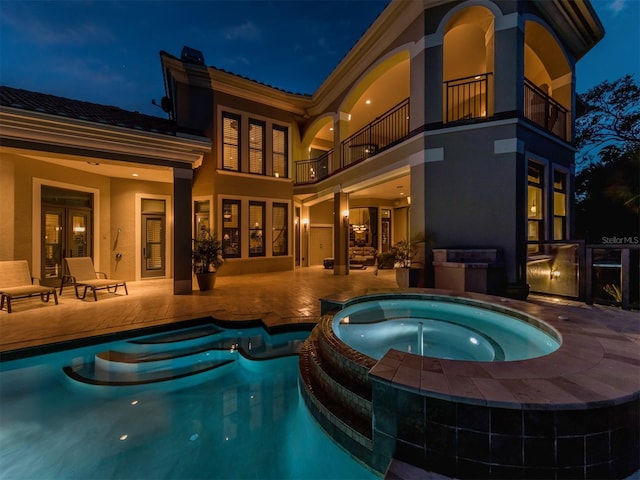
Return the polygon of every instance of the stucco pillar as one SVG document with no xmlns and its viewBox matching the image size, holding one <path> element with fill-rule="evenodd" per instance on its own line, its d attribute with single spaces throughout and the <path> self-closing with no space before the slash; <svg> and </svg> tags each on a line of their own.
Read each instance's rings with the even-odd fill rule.
<svg viewBox="0 0 640 480">
<path fill-rule="evenodd" d="M 494 101 L 495 115 L 499 116 L 523 110 L 522 109 L 524 98 L 524 31 L 517 25 L 495 31 Z"/>
<path fill-rule="evenodd" d="M 174 294 L 190 294 L 192 290 L 191 247 L 192 230 L 191 217 L 192 187 L 193 173 L 191 169 L 173 168 L 173 175 L 173 262 Z"/>
<path fill-rule="evenodd" d="M 348 193 L 339 191 L 334 194 L 334 275 L 349 275 L 349 220 L 348 216 L 349 208 L 349 198 Z"/>
</svg>

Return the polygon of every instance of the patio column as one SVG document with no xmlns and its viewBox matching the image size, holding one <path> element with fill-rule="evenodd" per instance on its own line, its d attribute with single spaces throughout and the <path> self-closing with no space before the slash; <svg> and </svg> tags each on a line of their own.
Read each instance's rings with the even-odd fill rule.
<svg viewBox="0 0 640 480">
<path fill-rule="evenodd" d="M 192 293 L 191 244 L 192 232 L 191 212 L 192 206 L 192 185 L 193 173 L 190 168 L 173 168 L 173 175 L 173 269 L 173 295 Z"/>
<path fill-rule="evenodd" d="M 334 275 L 349 275 L 349 208 L 349 197 L 348 193 L 340 191 L 334 193 Z"/>
</svg>

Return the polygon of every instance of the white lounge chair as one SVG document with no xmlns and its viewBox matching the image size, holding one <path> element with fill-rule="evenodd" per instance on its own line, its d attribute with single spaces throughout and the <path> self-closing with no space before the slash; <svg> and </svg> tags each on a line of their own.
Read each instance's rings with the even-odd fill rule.
<svg viewBox="0 0 640 480">
<path fill-rule="evenodd" d="M 110 293 L 116 293 L 119 286 L 123 286 L 127 295 L 128 293 L 126 282 L 122 280 L 108 279 L 106 273 L 102 272 L 96 272 L 90 257 L 70 257 L 65 259 L 68 276 L 64 278 L 61 287 L 61 293 L 64 286 L 69 285 L 73 285 L 75 289 L 76 297 L 80 299 L 84 299 L 89 289 L 93 292 L 94 300 L 97 301 L 97 290 L 106 289 Z M 83 288 L 82 297 L 79 292 L 79 288 Z M 112 292 L 111 288 L 115 289 Z"/>
<path fill-rule="evenodd" d="M 25 298 L 40 295 L 42 302 L 48 302 L 51 294 L 53 294 L 56 306 L 58 303 L 56 289 L 52 287 L 48 287 L 33 283 L 33 278 L 30 273 L 27 260 L 15 260 L 11 261 L 0 261 L 0 310 L 3 309 L 6 301 L 8 314 L 12 312 L 11 301 L 18 298 Z"/>
</svg>

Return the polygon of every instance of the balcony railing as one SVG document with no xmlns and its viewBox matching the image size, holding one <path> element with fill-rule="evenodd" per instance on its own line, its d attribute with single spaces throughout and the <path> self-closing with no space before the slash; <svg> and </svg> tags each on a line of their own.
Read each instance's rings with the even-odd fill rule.
<svg viewBox="0 0 640 480">
<path fill-rule="evenodd" d="M 530 81 L 525 78 L 524 99 L 524 117 L 534 122 L 548 131 L 565 140 L 570 141 L 568 123 L 568 110 L 565 108 Z"/>
<path fill-rule="evenodd" d="M 295 162 L 296 167 L 295 184 L 305 184 L 314 183 L 323 179 L 329 175 L 329 167 L 332 163 L 333 154 L 333 150 L 331 150 L 318 157 L 313 159 L 300 161 Z"/>
<path fill-rule="evenodd" d="M 409 100 L 408 98 L 403 101 L 345 140 L 341 143 L 342 151 L 341 164 L 340 168 L 344 168 L 374 155 L 388 148 L 409 135 Z"/>
<path fill-rule="evenodd" d="M 446 121 L 447 123 L 456 121 L 476 119 L 489 116 L 490 98 L 492 90 L 490 83 L 492 76 L 492 72 L 478 75 L 457 79 L 444 82 Z"/>
</svg>

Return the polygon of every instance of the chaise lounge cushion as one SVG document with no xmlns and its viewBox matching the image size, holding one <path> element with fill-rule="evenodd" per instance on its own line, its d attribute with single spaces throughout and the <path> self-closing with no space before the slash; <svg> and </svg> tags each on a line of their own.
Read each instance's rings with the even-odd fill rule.
<svg viewBox="0 0 640 480">
<path fill-rule="evenodd" d="M 33 279 L 30 274 L 28 263 L 26 260 L 16 260 L 12 261 L 4 261 L 0 262 L 0 309 L 4 308 L 5 301 L 7 305 L 7 311 L 11 313 L 11 299 L 24 298 L 39 295 L 43 301 L 48 302 L 50 294 L 54 295 L 55 304 L 58 304 L 57 294 L 55 288 L 33 284 Z"/>
<path fill-rule="evenodd" d="M 96 290 L 106 289 L 110 292 L 110 288 L 114 288 L 113 293 L 116 293 L 119 286 L 123 286 L 128 296 L 128 292 L 125 280 L 108 279 L 106 274 L 102 272 L 96 272 L 90 257 L 71 257 L 65 259 L 67 267 L 67 271 L 71 280 L 70 282 L 75 288 L 77 298 L 84 299 L 88 290 L 92 291 L 95 301 L 97 301 Z M 81 297 L 77 288 L 85 288 Z M 100 274 L 103 278 L 99 278 Z"/>
</svg>

